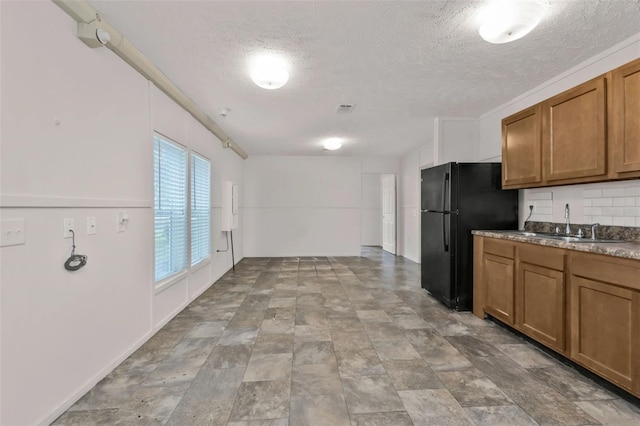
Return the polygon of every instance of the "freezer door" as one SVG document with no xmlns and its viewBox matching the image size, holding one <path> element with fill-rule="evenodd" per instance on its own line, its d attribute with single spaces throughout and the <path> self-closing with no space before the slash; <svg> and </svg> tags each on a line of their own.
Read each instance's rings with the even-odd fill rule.
<svg viewBox="0 0 640 426">
<path fill-rule="evenodd" d="M 448 163 L 434 167 L 421 170 L 421 211 L 425 210 L 437 212 L 451 211 L 452 189 L 452 163 Z"/>
<path fill-rule="evenodd" d="M 421 286 L 427 290 L 437 299 L 449 307 L 455 308 L 455 264 L 456 242 L 457 215 L 427 212 L 423 212 L 421 219 Z"/>
</svg>

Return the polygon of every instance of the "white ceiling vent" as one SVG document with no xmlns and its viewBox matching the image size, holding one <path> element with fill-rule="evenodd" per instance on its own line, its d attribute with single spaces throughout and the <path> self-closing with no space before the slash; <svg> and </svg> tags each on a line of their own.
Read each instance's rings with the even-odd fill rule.
<svg viewBox="0 0 640 426">
<path fill-rule="evenodd" d="M 344 114 L 351 113 L 355 107 L 355 104 L 341 104 L 337 106 L 336 113 L 340 114 Z"/>
</svg>

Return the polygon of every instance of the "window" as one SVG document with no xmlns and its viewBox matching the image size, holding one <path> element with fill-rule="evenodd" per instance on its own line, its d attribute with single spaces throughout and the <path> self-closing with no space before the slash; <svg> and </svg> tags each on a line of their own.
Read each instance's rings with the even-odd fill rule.
<svg viewBox="0 0 640 426">
<path fill-rule="evenodd" d="M 187 164 L 186 149 L 158 136 L 154 136 L 154 212 L 155 234 L 155 283 L 186 269 L 187 249 Z"/>
<path fill-rule="evenodd" d="M 191 153 L 191 158 L 191 265 L 193 266 L 207 258 L 210 254 L 210 164 L 208 160 L 196 154 Z"/>
</svg>

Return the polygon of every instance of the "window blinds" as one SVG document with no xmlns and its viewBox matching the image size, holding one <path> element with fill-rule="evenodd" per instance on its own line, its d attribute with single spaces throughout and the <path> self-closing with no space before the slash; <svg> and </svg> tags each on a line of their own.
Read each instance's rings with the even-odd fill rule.
<svg viewBox="0 0 640 426">
<path fill-rule="evenodd" d="M 191 158 L 191 263 L 192 266 L 207 258 L 210 254 L 210 162 L 204 158 L 192 153 Z"/>
<path fill-rule="evenodd" d="M 187 252 L 187 173 L 186 150 L 177 145 L 154 135 L 154 212 L 155 234 L 155 281 L 158 282 L 185 269 Z"/>
</svg>

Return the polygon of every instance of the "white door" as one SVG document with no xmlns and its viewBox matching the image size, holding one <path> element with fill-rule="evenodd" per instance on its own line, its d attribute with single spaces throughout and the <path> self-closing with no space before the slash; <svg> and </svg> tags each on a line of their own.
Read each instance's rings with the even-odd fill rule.
<svg viewBox="0 0 640 426">
<path fill-rule="evenodd" d="M 382 224 L 383 250 L 396 255 L 396 176 L 393 174 L 381 174 L 382 184 Z"/>
</svg>

